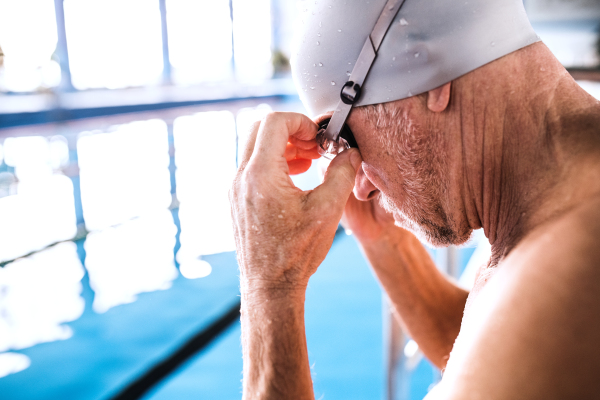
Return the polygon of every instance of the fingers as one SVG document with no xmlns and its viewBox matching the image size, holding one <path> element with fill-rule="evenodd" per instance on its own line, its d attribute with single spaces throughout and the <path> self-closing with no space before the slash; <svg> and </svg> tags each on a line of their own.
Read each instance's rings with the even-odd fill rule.
<svg viewBox="0 0 600 400">
<path fill-rule="evenodd" d="M 323 183 L 312 192 L 309 196 L 309 201 L 315 206 L 320 208 L 322 213 L 331 214 L 338 222 L 341 217 L 348 198 L 353 190 L 356 174 L 362 162 L 361 154 L 355 149 L 349 149 L 336 156 L 330 164 L 326 172 Z"/>
<path fill-rule="evenodd" d="M 296 159 L 305 159 L 309 160 L 316 159 L 320 158 L 320 155 L 318 151 L 317 147 L 310 149 L 305 149 L 299 148 L 292 144 L 293 143 L 288 143 L 285 150 L 284 156 L 287 162 Z"/>
<path fill-rule="evenodd" d="M 317 125 L 305 115 L 294 113 L 270 113 L 263 121 L 258 131 L 253 153 L 251 158 L 269 167 L 276 168 L 281 168 L 281 159 L 285 156 L 286 150 L 290 137 L 294 137 L 302 141 L 310 141 L 314 139 L 317 133 Z"/>
<path fill-rule="evenodd" d="M 290 175 L 297 175 L 306 172 L 311 167 L 312 163 L 312 161 L 308 159 L 295 159 L 288 162 L 289 172 Z"/>
<path fill-rule="evenodd" d="M 260 128 L 262 121 L 257 121 L 252 124 L 245 147 L 243 151 L 239 166 L 240 166 L 240 169 L 243 169 L 250 159 L 253 153 L 258 132 Z"/>
<path fill-rule="evenodd" d="M 294 136 L 289 137 L 289 142 L 298 148 L 304 149 L 305 150 L 316 149 L 318 145 L 316 141 L 317 140 L 311 139 L 313 140 L 302 140 Z"/>
</svg>

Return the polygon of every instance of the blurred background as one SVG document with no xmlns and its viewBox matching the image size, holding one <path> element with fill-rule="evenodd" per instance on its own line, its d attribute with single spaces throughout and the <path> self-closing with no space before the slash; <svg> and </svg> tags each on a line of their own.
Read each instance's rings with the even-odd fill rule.
<svg viewBox="0 0 600 400">
<path fill-rule="evenodd" d="M 227 195 L 250 124 L 272 110 L 304 112 L 290 77 L 289 61 L 297 17 L 307 9 L 305 2 L 289 0 L 0 0 L 0 391 L 2 399 L 241 399 L 242 362 L 240 341 L 238 276 Z M 310 282 L 306 308 L 306 329 L 316 399 L 421 399 L 440 376 L 390 316 L 386 301 L 350 233 L 339 230 L 328 258 Z M 526 9 L 538 34 L 585 90 L 600 99 L 600 2 L 596 0 L 526 0 Z M 472 283 L 474 269 L 490 255 L 488 242 L 479 231 L 470 243 L 460 248 L 430 250 L 439 268 L 468 288 Z M 314 168 L 293 180 L 302 189 L 314 188 L 320 182 Z"/>
</svg>

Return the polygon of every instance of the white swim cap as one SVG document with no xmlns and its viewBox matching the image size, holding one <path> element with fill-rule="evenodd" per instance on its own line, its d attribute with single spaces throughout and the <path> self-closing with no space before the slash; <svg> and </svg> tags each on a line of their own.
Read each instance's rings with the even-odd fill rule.
<svg viewBox="0 0 600 400">
<path fill-rule="evenodd" d="M 377 56 L 362 86 L 360 96 L 353 106 L 360 106 L 395 101 L 432 90 L 498 58 L 539 41 L 526 15 L 522 0 L 405 0 L 393 20 L 377 52 Z M 305 8 L 302 29 L 296 40 L 296 48 L 292 58 L 292 73 L 302 101 L 310 114 L 315 115 L 336 110 L 340 102 L 340 91 L 349 79 L 361 50 L 386 6 L 387 0 L 311 0 L 302 2 Z"/>
</svg>

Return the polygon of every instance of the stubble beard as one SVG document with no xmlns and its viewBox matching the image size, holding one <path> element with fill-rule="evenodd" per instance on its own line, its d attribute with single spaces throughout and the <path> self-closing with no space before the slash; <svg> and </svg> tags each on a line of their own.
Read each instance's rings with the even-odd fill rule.
<svg viewBox="0 0 600 400">
<path fill-rule="evenodd" d="M 461 244 L 469 239 L 471 232 L 459 232 L 453 227 L 443 206 L 443 202 L 448 193 L 449 181 L 446 171 L 448 171 L 441 132 L 423 132 L 408 116 L 395 114 L 392 118 L 385 118 L 390 122 L 380 127 L 383 117 L 377 120 L 378 137 L 384 149 L 388 149 L 394 159 L 399 174 L 402 178 L 401 184 L 391 189 L 391 193 L 380 193 L 379 198 L 380 205 L 394 216 L 395 224 L 410 231 L 420 239 L 435 247 L 443 247 Z"/>
</svg>

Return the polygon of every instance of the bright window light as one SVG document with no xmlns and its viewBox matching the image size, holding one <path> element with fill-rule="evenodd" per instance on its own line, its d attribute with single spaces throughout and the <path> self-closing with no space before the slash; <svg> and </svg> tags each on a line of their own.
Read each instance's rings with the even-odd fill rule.
<svg viewBox="0 0 600 400">
<path fill-rule="evenodd" d="M 5 54 L 3 72 L 0 76 L 0 88 L 7 91 L 22 92 L 33 91 L 39 88 L 57 86 L 60 81 L 60 67 L 56 61 L 50 59 L 55 50 L 57 41 L 57 33 L 53 0 L 0 0 L 0 46 Z"/>
<path fill-rule="evenodd" d="M 158 0 L 153 1 L 143 0 L 65 0 L 64 4 L 68 47 L 73 85 L 78 89 L 99 88 L 120 88 L 153 84 L 160 82 L 163 68 L 161 24 Z"/>
<path fill-rule="evenodd" d="M 252 1 L 244 0 L 233 0 L 233 18 L 234 48 L 236 68 L 236 74 L 239 80 L 244 81 L 254 81 L 272 78 L 273 68 L 271 62 L 271 4 L 270 0 L 256 0 Z"/>
<path fill-rule="evenodd" d="M 173 69 L 173 79 L 176 84 L 191 84 L 203 82 L 225 80 L 231 78 L 232 37 L 230 9 L 228 0 L 167 0 L 167 18 L 169 41 L 169 51 L 170 59 Z"/>
<path fill-rule="evenodd" d="M 593 68 L 597 66 L 600 60 L 596 50 L 596 45 L 598 38 L 598 33 L 593 29 L 579 29 L 553 28 L 550 26 L 537 27 L 536 32 L 554 55 L 565 67 L 582 67 Z"/>
</svg>

